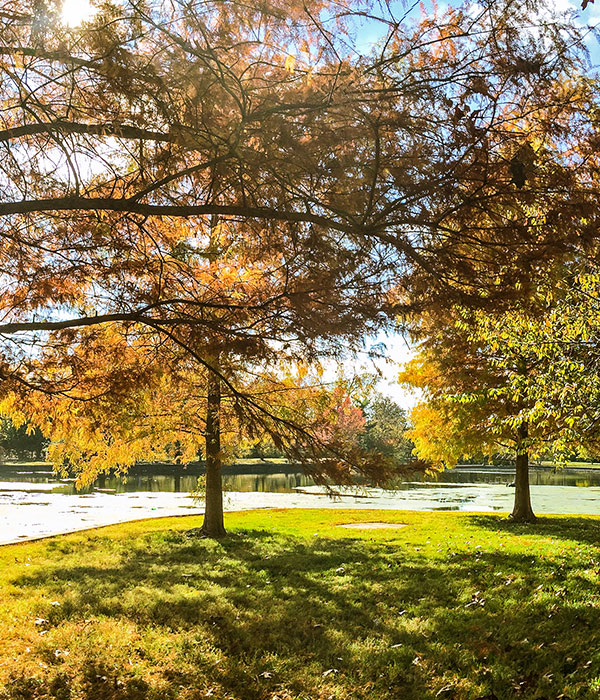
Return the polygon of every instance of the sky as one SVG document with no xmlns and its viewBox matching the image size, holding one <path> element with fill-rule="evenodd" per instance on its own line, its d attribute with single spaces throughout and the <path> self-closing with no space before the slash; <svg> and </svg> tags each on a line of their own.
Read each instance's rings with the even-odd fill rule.
<svg viewBox="0 0 600 700">
<path fill-rule="evenodd" d="M 377 371 L 382 375 L 377 387 L 378 391 L 390 397 L 406 410 L 410 410 L 419 400 L 419 393 L 415 391 L 409 391 L 402 388 L 398 383 L 398 376 L 401 366 L 414 356 L 414 351 L 407 340 L 400 335 L 382 334 L 367 344 L 367 349 L 372 345 L 381 343 L 385 346 L 386 352 L 391 359 L 390 361 L 380 360 L 373 360 L 368 357 L 368 351 L 359 356 L 356 362 L 349 363 L 351 369 L 356 369 L 360 371 L 372 372 Z"/>
</svg>

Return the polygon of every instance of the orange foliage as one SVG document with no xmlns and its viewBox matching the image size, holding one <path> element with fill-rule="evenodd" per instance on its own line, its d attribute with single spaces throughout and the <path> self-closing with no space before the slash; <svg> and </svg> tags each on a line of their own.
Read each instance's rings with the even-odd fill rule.
<svg viewBox="0 0 600 700">
<path fill-rule="evenodd" d="M 237 420 L 274 433 L 279 430 L 292 453 L 294 441 L 325 470 L 337 460 L 350 478 L 353 466 L 374 473 L 385 468 L 336 437 L 322 461 L 310 416 L 297 400 L 273 410 L 264 396 L 273 397 L 282 360 L 308 362 L 357 348 L 363 335 L 394 324 L 396 316 L 445 307 L 457 301 L 483 307 L 504 302 L 529 291 L 532 274 L 550 254 L 557 259 L 596 237 L 598 149 L 596 86 L 586 77 L 578 27 L 541 25 L 534 34 L 520 30 L 531 22 L 526 3 L 488 3 L 479 17 L 455 8 L 399 23 L 390 4 L 381 17 L 382 41 L 364 49 L 352 36 L 364 9 L 353 2 L 278 0 L 271 2 L 138 3 L 102 2 L 91 21 L 74 30 L 60 24 L 51 2 L 12 0 L 0 15 L 2 94 L 0 98 L 0 390 L 6 409 L 56 420 L 54 458 L 76 461 L 75 434 L 92 464 L 127 463 L 154 450 L 145 421 L 155 400 L 165 436 L 185 433 L 188 418 L 204 411 L 199 387 L 209 374 L 219 375 Z M 348 406 L 330 414 L 332 424 L 358 430 L 359 416 Z M 190 438 L 189 455 L 197 448 L 198 438 Z"/>
</svg>

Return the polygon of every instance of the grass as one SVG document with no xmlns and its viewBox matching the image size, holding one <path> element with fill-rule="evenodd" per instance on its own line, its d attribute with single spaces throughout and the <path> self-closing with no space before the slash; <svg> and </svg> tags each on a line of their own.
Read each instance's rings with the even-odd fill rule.
<svg viewBox="0 0 600 700">
<path fill-rule="evenodd" d="M 0 699 L 5 700 L 154 700 L 216 698 L 243 700 L 425 700 L 437 698 L 484 700 L 523 698 L 552 700 L 600 697 L 600 519 L 584 517 L 545 517 L 535 526 L 513 526 L 495 515 L 382 511 L 309 511 L 289 510 L 227 514 L 230 537 L 220 543 L 187 536 L 186 531 L 199 525 L 197 517 L 149 520 L 0 548 Z M 334 525 L 363 519 L 408 523 L 398 530 L 343 530 Z"/>
</svg>

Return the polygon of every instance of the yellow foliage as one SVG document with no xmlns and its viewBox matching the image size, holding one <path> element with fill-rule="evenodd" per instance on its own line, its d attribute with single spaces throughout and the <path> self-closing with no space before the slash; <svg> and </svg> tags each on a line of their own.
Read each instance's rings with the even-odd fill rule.
<svg viewBox="0 0 600 700">
<path fill-rule="evenodd" d="M 296 58 L 295 56 L 290 54 L 287 57 L 284 64 L 284 69 L 288 72 L 293 73 L 295 68 Z"/>
<path fill-rule="evenodd" d="M 456 442 L 452 440 L 452 432 L 449 417 L 425 403 L 421 403 L 413 408 L 410 415 L 410 419 L 413 427 L 405 434 L 415 444 L 414 453 L 419 459 L 431 464 L 436 469 L 450 468 L 455 466 L 462 454 Z"/>
</svg>

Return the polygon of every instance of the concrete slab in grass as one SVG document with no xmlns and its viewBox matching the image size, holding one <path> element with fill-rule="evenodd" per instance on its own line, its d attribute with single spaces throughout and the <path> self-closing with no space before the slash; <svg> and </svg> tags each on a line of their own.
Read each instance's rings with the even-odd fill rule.
<svg viewBox="0 0 600 700">
<path fill-rule="evenodd" d="M 337 526 L 350 529 L 399 529 L 407 526 L 407 524 L 399 523 L 371 522 L 355 522 L 353 523 L 341 524 Z"/>
</svg>

